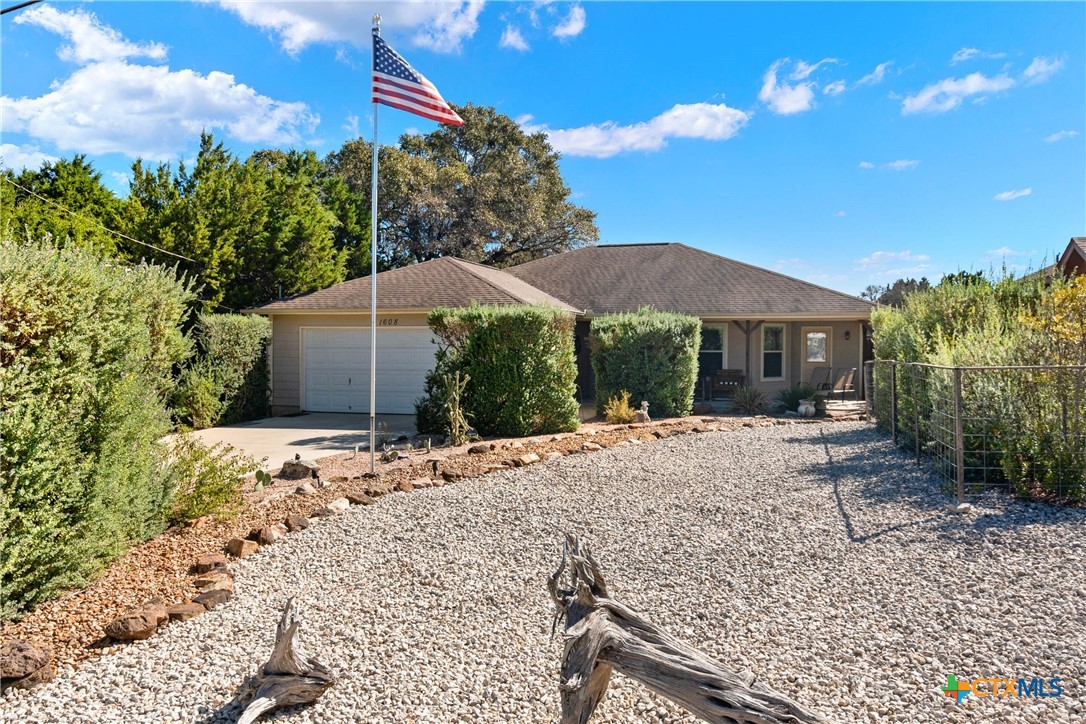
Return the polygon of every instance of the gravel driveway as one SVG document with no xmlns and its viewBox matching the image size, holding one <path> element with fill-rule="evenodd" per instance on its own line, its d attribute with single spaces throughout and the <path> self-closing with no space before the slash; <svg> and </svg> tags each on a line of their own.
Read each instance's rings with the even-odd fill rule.
<svg viewBox="0 0 1086 724">
<path fill-rule="evenodd" d="M 752 669 L 771 685 L 833 721 L 980 721 L 1053 722 L 1086 720 L 1086 512 L 992 498 L 964 516 L 944 513 L 949 499 L 882 436 L 863 423 L 768 427 L 679 437 L 545 463 L 443 488 L 389 496 L 295 534 L 236 565 L 238 594 L 223 607 L 94 661 L 40 689 L 0 702 L 0 720 L 15 722 L 231 722 L 234 689 L 268 657 L 279 612 L 287 596 L 299 596 L 306 647 L 340 679 L 315 706 L 272 717 L 278 722 L 555 722 L 560 641 L 549 638 L 552 609 L 544 583 L 558 562 L 562 530 L 576 530 L 592 544 L 615 596 L 732 667 Z M 960 678 L 1061 677 L 1062 697 L 967 697 L 961 706 L 939 692 L 951 673 Z M 594 722 L 689 721 L 679 710 L 618 675 Z"/>
</svg>

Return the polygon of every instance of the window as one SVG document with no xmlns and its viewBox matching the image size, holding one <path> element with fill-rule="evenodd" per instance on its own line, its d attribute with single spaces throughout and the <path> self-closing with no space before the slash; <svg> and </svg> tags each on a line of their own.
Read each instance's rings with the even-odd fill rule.
<svg viewBox="0 0 1086 724">
<path fill-rule="evenodd" d="M 824 363 L 828 361 L 828 333 L 823 331 L 816 332 L 807 332 L 806 337 L 806 361 L 809 363 Z"/>
<path fill-rule="evenodd" d="M 720 326 L 703 326 L 701 330 L 701 342 L 699 352 L 699 366 L 698 379 L 702 380 L 706 377 L 712 376 L 716 371 L 724 368 L 726 363 L 725 349 L 726 345 L 726 327 Z"/>
<path fill-rule="evenodd" d="M 763 327 L 762 362 L 762 380 L 780 380 L 784 378 L 785 329 L 783 325 L 767 325 Z"/>
</svg>

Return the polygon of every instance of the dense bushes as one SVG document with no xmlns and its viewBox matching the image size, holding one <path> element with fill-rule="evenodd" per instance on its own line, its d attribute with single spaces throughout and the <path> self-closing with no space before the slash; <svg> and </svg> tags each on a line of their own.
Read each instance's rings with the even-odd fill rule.
<svg viewBox="0 0 1086 724">
<path fill-rule="evenodd" d="M 573 318 L 565 312 L 544 306 L 512 306 L 492 307 L 475 305 L 467 308 L 436 308 L 429 315 L 430 326 L 446 348 L 438 352 L 436 366 L 426 379 L 426 396 L 416 403 L 419 431 L 447 433 L 448 419 L 445 404 L 448 398 L 445 381 L 457 372 L 468 377 L 461 402 L 464 413 L 479 434 L 520 436 L 574 430 L 578 424 L 575 390 L 576 371 L 573 344 Z"/>
<path fill-rule="evenodd" d="M 597 412 L 602 415 L 605 403 L 622 390 L 628 391 L 634 400 L 648 400 L 652 417 L 676 417 L 690 414 L 697 373 L 701 323 L 697 317 L 660 312 L 644 307 L 637 312 L 607 315 L 594 319 L 591 324 L 592 366 L 595 371 Z"/>
<path fill-rule="evenodd" d="M 123 551 L 126 545 L 160 531 L 171 499 L 171 485 L 156 442 L 171 429 L 164 401 L 171 391 L 171 369 L 189 354 L 189 345 L 179 329 L 194 295 L 168 269 L 143 265 L 128 267 L 101 261 L 86 251 L 0 241 L 0 385 L 2 389 L 0 495 L 0 590 L 0 618 L 10 618 L 67 587 L 77 585 Z"/>
<path fill-rule="evenodd" d="M 189 432 L 173 436 L 169 444 L 167 473 L 171 492 L 168 507 L 168 521 L 175 522 L 191 520 L 210 514 L 230 517 L 237 513 L 243 505 L 240 482 L 246 476 L 258 468 L 258 462 L 225 443 L 208 446 Z"/>
<path fill-rule="evenodd" d="M 267 347 L 272 332 L 269 319 L 257 315 L 205 314 L 199 316 L 194 332 L 198 354 L 181 374 L 173 401 L 174 411 L 180 423 L 197 429 L 246 421 L 266 417 L 269 411 L 269 384 L 267 360 Z"/>
<path fill-rule="evenodd" d="M 991 282 L 973 275 L 950 277 L 928 291 L 909 295 L 901 309 L 878 307 L 872 317 L 876 357 L 954 367 L 973 367 L 1086 364 L 1086 278 L 1046 280 L 1038 275 L 1022 279 L 1002 278 Z M 1086 497 L 1086 377 L 1081 370 L 1011 370 L 971 370 L 962 374 L 962 393 L 966 480 L 975 474 L 980 482 L 989 482 L 1001 470 L 1013 488 L 1023 493 L 1050 492 L 1073 498 Z M 898 415 L 903 420 L 917 419 L 922 439 L 938 440 L 954 449 L 945 426 L 927 421 L 926 410 L 945 416 L 952 415 L 952 376 L 949 370 L 926 370 L 918 393 L 912 389 L 914 373 L 898 374 Z"/>
</svg>

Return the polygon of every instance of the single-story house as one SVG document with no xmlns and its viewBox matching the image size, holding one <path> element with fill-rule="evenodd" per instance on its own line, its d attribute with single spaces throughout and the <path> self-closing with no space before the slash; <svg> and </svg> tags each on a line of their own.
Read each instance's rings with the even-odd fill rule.
<svg viewBox="0 0 1086 724">
<path fill-rule="evenodd" d="M 413 413 L 413 401 L 422 394 L 425 374 L 433 366 L 435 347 L 426 320 L 429 310 L 442 305 L 545 303 L 566 310 L 577 317 L 575 345 L 578 361 L 578 385 L 584 400 L 595 396 L 588 341 L 589 322 L 596 316 L 650 306 L 703 319 L 699 380 L 723 369 L 741 370 L 747 382 L 771 392 L 805 381 L 824 368 L 862 370 L 865 328 L 874 306 L 864 300 L 768 270 L 675 243 L 590 246 L 500 270 L 454 258 L 442 258 L 377 274 L 377 413 Z M 268 316 L 272 323 L 271 367 L 273 414 L 306 411 L 368 412 L 369 366 L 370 277 L 361 277 L 322 290 L 246 310 Z M 863 375 L 856 374 L 857 389 Z"/>
<path fill-rule="evenodd" d="M 1086 274 L 1086 237 L 1072 237 L 1068 245 L 1057 264 L 1065 276 L 1070 277 L 1079 274 Z"/>
</svg>

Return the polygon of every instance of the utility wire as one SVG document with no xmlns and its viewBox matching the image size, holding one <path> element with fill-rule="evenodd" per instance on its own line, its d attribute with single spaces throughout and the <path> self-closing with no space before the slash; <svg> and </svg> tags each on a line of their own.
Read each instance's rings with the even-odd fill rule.
<svg viewBox="0 0 1086 724">
<path fill-rule="evenodd" d="M 9 13 L 40 2 L 43 0 L 29 0 L 1 10 L 0 11 L 0 15 Z"/>
<path fill-rule="evenodd" d="M 144 242 L 122 233 L 114 230 L 107 227 L 96 219 L 90 219 L 102 229 L 117 236 L 127 240 L 155 250 L 164 254 L 195 263 L 199 263 L 195 259 L 162 249 L 151 244 Z M 78 212 L 70 210 L 43 196 L 29 189 L 10 179 L 5 176 L 3 179 L 14 186 L 35 197 L 71 215 L 78 215 Z"/>
</svg>

